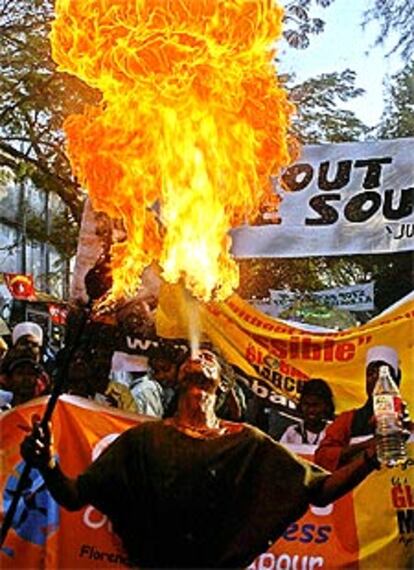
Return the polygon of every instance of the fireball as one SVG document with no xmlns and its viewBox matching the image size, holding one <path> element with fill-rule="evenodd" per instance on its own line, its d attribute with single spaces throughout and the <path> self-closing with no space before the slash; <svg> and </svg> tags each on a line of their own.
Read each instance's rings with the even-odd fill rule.
<svg viewBox="0 0 414 570">
<path fill-rule="evenodd" d="M 253 218 L 262 202 L 273 192 L 269 178 L 290 162 L 287 134 L 292 107 L 282 86 L 278 84 L 274 62 L 274 43 L 281 33 L 282 9 L 270 0 L 58 0 L 51 34 L 52 54 L 60 70 L 74 75 L 101 93 L 100 105 L 85 109 L 84 114 L 70 116 L 65 123 L 68 153 L 74 174 L 87 190 L 94 208 L 123 221 L 128 239 L 112 247 L 113 299 L 133 295 L 139 285 L 143 269 L 154 261 L 160 265 L 164 279 L 171 283 L 181 281 L 194 296 L 203 300 L 226 299 L 238 284 L 238 267 L 230 253 L 229 229 Z"/>
</svg>

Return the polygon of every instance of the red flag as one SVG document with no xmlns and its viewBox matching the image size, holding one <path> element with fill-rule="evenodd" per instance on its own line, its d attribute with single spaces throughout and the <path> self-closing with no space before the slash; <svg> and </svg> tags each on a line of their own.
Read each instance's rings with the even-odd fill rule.
<svg viewBox="0 0 414 570">
<path fill-rule="evenodd" d="M 65 325 L 67 317 L 68 311 L 67 307 L 58 304 L 50 303 L 48 305 L 48 310 L 52 323 L 56 325 Z"/>
<path fill-rule="evenodd" d="M 34 286 L 33 276 L 31 275 L 20 274 L 10 273 L 5 273 L 4 276 L 5 282 L 10 292 L 15 299 L 22 300 L 27 300 L 31 301 L 36 300 L 36 294 Z"/>
</svg>

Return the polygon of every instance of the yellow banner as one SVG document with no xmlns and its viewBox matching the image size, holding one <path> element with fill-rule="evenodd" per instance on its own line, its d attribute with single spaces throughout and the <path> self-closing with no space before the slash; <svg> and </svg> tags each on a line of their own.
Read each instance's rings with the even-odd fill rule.
<svg viewBox="0 0 414 570">
<path fill-rule="evenodd" d="M 390 345 L 398 351 L 402 374 L 401 391 L 411 410 L 414 410 L 414 294 L 408 297 L 385 313 L 360 326 L 336 332 L 311 332 L 298 324 L 293 325 L 265 315 L 234 294 L 225 302 L 198 306 L 200 329 L 232 364 L 241 369 L 246 376 L 254 392 L 260 397 L 279 403 L 283 397 L 296 401 L 300 392 L 303 381 L 309 378 L 324 378 L 330 385 L 334 394 L 337 413 L 362 404 L 365 400 L 365 358 L 367 350 L 374 345 Z M 157 313 L 157 332 L 162 338 L 191 338 L 192 334 L 190 325 L 194 315 L 194 300 L 189 313 L 187 299 L 178 287 L 166 286 L 162 292 Z"/>
</svg>

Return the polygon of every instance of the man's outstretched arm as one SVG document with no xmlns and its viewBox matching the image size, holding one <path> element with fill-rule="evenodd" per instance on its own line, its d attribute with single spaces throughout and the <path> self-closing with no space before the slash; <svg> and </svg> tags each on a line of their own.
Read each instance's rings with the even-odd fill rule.
<svg viewBox="0 0 414 570">
<path fill-rule="evenodd" d="M 310 502 L 316 506 L 324 506 L 340 498 L 350 491 L 365 479 L 374 470 L 379 469 L 380 465 L 376 456 L 375 442 L 373 438 L 366 448 L 363 455 L 359 456 L 349 463 L 339 468 L 325 478 L 323 482 L 312 491 Z"/>
<path fill-rule="evenodd" d="M 41 472 L 47 487 L 56 502 L 68 510 L 73 511 L 81 509 L 86 503 L 80 496 L 77 485 L 76 479 L 71 479 L 64 474 L 57 463 L 53 455 L 52 442 L 49 428 L 43 429 L 36 423 L 31 434 L 25 438 L 21 445 L 21 454 L 23 458 L 27 463 Z"/>
</svg>

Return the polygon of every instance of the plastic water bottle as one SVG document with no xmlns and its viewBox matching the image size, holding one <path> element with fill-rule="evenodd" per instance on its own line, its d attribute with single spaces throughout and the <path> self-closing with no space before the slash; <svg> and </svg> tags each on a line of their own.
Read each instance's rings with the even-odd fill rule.
<svg viewBox="0 0 414 570">
<path fill-rule="evenodd" d="M 374 414 L 376 421 L 376 438 L 377 456 L 381 464 L 389 467 L 393 467 L 402 463 L 407 459 L 407 453 L 401 420 L 402 399 L 398 387 L 393 379 L 388 365 L 380 366 L 378 379 L 374 388 L 373 395 Z"/>
</svg>

